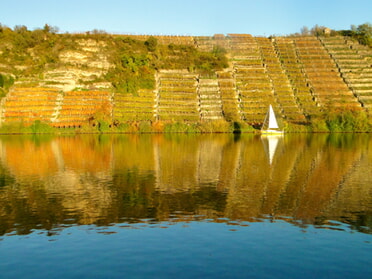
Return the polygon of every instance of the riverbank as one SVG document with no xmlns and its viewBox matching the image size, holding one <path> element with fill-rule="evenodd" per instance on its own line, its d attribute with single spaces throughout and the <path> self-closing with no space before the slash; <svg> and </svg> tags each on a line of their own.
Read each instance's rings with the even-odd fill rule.
<svg viewBox="0 0 372 279">
<path fill-rule="evenodd" d="M 37 120 L 32 125 L 25 125 L 21 122 L 11 123 L 4 123 L 0 128 L 0 134 L 93 134 L 116 133 L 190 133 L 260 133 L 260 127 L 250 125 L 243 121 L 239 122 L 230 122 L 222 120 L 214 121 L 193 122 L 167 121 L 138 121 L 116 122 L 111 123 L 103 120 L 96 120 L 83 125 L 60 127 L 54 127 L 47 123 Z M 339 114 L 326 117 L 323 119 L 315 119 L 311 122 L 298 124 L 288 123 L 283 123 L 283 130 L 287 133 L 340 133 L 344 132 L 349 133 L 368 133 L 372 131 L 371 124 L 365 115 L 348 115 Z"/>
</svg>

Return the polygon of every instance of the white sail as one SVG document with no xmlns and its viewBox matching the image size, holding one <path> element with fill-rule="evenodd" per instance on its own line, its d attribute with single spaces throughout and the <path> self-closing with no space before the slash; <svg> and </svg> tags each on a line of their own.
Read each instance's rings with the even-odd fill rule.
<svg viewBox="0 0 372 279">
<path fill-rule="evenodd" d="M 283 134 L 283 131 L 279 129 L 279 126 L 273 109 L 271 105 L 270 105 L 263 124 L 261 129 L 261 133 L 264 134 Z"/>
<path fill-rule="evenodd" d="M 275 114 L 271 105 L 270 104 L 269 111 L 269 119 L 268 128 L 271 129 L 278 129 L 279 127 L 276 119 Z"/>
</svg>

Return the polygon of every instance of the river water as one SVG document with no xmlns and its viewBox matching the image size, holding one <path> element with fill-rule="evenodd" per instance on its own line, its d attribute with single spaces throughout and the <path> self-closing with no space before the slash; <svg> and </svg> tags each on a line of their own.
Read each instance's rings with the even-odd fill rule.
<svg viewBox="0 0 372 279">
<path fill-rule="evenodd" d="M 286 135 L 282 137 L 226 134 L 200 135 L 173 134 L 169 135 L 89 135 L 56 137 L 52 136 L 0 136 L 0 278 L 372 278 L 372 135 L 361 134 Z"/>
</svg>

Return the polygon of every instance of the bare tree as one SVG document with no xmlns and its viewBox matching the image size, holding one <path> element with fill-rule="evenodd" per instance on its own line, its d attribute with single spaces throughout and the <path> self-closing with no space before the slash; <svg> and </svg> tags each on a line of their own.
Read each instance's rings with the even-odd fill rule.
<svg viewBox="0 0 372 279">
<path fill-rule="evenodd" d="M 310 35 L 310 31 L 308 27 L 307 26 L 303 26 L 300 31 L 301 33 L 301 35 L 305 36 Z"/>
</svg>

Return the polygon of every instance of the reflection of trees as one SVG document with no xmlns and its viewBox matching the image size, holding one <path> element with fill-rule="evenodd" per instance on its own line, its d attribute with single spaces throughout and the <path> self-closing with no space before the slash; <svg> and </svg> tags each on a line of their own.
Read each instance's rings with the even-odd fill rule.
<svg viewBox="0 0 372 279">
<path fill-rule="evenodd" d="M 239 139 L 229 135 L 156 136 L 123 135 L 119 136 L 91 136 L 52 138 L 41 140 L 22 138 L 0 141 L 1 164 L 0 169 L 0 235 L 15 229 L 20 233 L 28 233 L 35 228 L 51 230 L 62 224 L 94 224 L 105 225 L 126 221 L 137 222 L 142 219 L 161 220 L 189 220 L 193 218 L 214 218 L 225 217 L 235 220 L 254 220 L 265 215 L 276 217 L 288 216 L 306 223 L 324 222 L 328 219 L 346 221 L 358 227 L 363 226 L 371 227 L 371 180 L 368 174 L 371 168 L 371 150 L 366 148 L 372 142 L 367 135 L 346 135 L 286 136 L 280 140 L 272 162 L 268 161 L 263 143 L 258 136 L 244 135 Z"/>
</svg>

